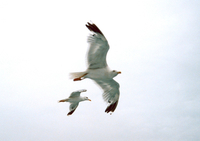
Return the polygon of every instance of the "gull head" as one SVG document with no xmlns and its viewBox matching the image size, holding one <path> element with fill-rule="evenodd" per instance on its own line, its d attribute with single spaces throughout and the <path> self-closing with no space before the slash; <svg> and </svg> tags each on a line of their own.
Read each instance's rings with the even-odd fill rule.
<svg viewBox="0 0 200 141">
<path fill-rule="evenodd" d="M 86 100 L 91 101 L 88 97 L 83 97 L 84 102 Z"/>
<path fill-rule="evenodd" d="M 121 72 L 119 71 L 113 70 L 112 72 L 111 70 L 110 76 L 111 74 L 111 78 L 113 78 L 119 74 L 121 74 Z"/>
</svg>

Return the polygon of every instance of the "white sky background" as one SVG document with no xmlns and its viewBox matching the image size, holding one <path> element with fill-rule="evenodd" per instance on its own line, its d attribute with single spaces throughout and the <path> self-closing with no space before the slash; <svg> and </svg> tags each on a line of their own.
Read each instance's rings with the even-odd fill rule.
<svg viewBox="0 0 200 141">
<path fill-rule="evenodd" d="M 127 140 L 148 141 L 177 141 L 200 140 L 200 86 L 200 23 L 200 1 L 188 0 L 149 1 L 145 0 L 139 1 L 73 1 L 59 0 L 53 1 L 45 0 L 23 1 L 1 0 L 0 5 L 0 112 L 0 140 L 9 141 L 53 141 L 57 140 L 62 141 L 84 141 L 93 140 L 97 141 L 108 140 L 122 141 Z M 109 41 L 110 47 L 107 58 L 110 68 L 123 72 L 114 79 L 120 83 L 120 99 L 116 111 L 111 115 L 104 113 L 106 105 L 102 98 L 102 90 L 89 79 L 79 82 L 74 82 L 69 79 L 69 72 L 84 71 L 86 67 L 87 37 L 90 32 L 84 25 L 89 21 L 94 22 L 101 30 Z M 83 88 L 89 90 L 81 95 L 89 97 L 92 101 L 82 102 L 72 116 L 67 116 L 69 103 L 58 103 L 58 100 L 68 97 L 71 92 Z"/>
</svg>

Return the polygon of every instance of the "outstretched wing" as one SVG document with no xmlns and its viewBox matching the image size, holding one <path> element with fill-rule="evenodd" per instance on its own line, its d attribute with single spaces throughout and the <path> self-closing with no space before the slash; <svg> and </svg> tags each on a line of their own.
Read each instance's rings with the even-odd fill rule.
<svg viewBox="0 0 200 141">
<path fill-rule="evenodd" d="M 81 90 L 80 90 L 72 92 L 70 96 L 68 97 L 70 98 L 79 97 L 81 92 L 86 92 L 88 90 L 83 89 Z"/>
<path fill-rule="evenodd" d="M 119 91 L 119 85 L 114 79 L 111 79 L 107 80 L 95 80 L 95 81 L 104 91 L 103 95 L 103 99 L 108 103 L 109 103 L 108 107 L 106 108 L 105 112 L 109 113 L 110 112 L 114 112 L 117 106 L 119 99 L 120 92 Z"/>
<path fill-rule="evenodd" d="M 103 34 L 95 24 L 93 24 L 87 23 L 86 26 L 89 30 L 93 32 L 94 34 L 89 36 L 88 38 L 88 42 L 90 46 L 89 49 L 87 56 L 87 61 L 89 66 L 87 67 L 90 69 L 96 69 L 103 68 L 107 66 L 106 58 L 108 50 L 109 50 L 109 46 L 107 41 L 104 35 Z"/>
<path fill-rule="evenodd" d="M 68 114 L 67 113 L 68 116 L 72 114 L 73 114 L 73 113 L 76 109 L 77 108 L 79 103 L 71 103 L 69 109 L 70 110 Z"/>
</svg>

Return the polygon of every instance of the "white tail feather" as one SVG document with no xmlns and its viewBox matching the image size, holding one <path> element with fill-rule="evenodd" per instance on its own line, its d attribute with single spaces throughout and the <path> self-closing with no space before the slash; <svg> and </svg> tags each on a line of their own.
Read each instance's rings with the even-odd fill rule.
<svg viewBox="0 0 200 141">
<path fill-rule="evenodd" d="M 72 72 L 74 73 L 70 73 L 70 79 L 73 79 L 82 77 L 86 72 Z"/>
</svg>

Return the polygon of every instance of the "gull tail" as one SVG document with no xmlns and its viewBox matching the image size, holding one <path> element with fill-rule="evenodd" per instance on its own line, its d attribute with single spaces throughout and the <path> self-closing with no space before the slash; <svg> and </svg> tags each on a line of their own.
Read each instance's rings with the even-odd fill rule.
<svg viewBox="0 0 200 141">
<path fill-rule="evenodd" d="M 88 74 L 85 72 L 72 72 L 74 73 L 70 73 L 70 79 L 75 79 L 84 77 L 84 76 Z"/>
</svg>

